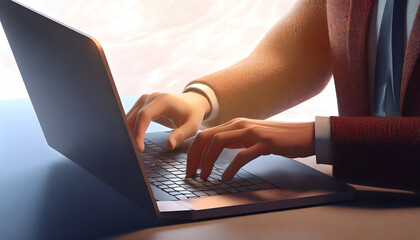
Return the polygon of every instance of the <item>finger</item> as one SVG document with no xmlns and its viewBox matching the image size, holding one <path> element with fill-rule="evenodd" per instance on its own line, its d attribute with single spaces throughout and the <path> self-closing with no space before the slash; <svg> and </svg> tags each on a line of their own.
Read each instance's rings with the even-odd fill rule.
<svg viewBox="0 0 420 240">
<path fill-rule="evenodd" d="M 203 131 L 198 134 L 189 149 L 187 157 L 187 161 L 186 174 L 187 177 L 191 177 L 195 175 L 199 167 L 201 168 L 200 164 L 202 157 L 202 156 L 207 151 L 204 151 L 206 147 L 210 144 L 214 135 L 220 131 L 226 131 L 233 127 L 231 125 L 230 128 L 227 124 L 226 126 L 210 128 Z"/>
<path fill-rule="evenodd" d="M 139 151 L 144 151 L 144 141 L 145 133 L 152 120 L 157 117 L 161 115 L 166 109 L 166 105 L 161 103 L 161 102 L 154 101 L 141 109 L 138 113 L 137 116 L 134 129 L 134 137 L 136 141 L 137 145 Z"/>
<path fill-rule="evenodd" d="M 225 147 L 229 149 L 234 149 L 245 148 L 245 146 L 241 143 L 236 143 L 238 144 L 235 144 Z"/>
<path fill-rule="evenodd" d="M 196 137 L 188 150 L 187 158 L 187 162 L 186 177 L 192 177 L 197 173 L 197 169 L 200 167 L 201 169 L 201 159 L 204 159 L 203 154 L 205 155 L 206 151 L 204 151 L 208 145 L 208 142 L 210 142 L 213 135 L 211 135 L 210 129 L 206 129 L 198 134 Z"/>
<path fill-rule="evenodd" d="M 146 100 L 144 106 L 150 103 L 155 100 L 155 99 L 161 95 L 163 94 L 159 92 L 155 92 L 151 94 L 146 98 Z"/>
<path fill-rule="evenodd" d="M 203 135 L 201 131 L 196 137 L 190 147 L 187 154 L 187 156 L 186 177 L 193 177 L 196 173 L 199 166 L 202 152 L 200 149 L 204 148 L 206 146 L 200 146 L 202 145 L 202 141 Z"/>
<path fill-rule="evenodd" d="M 137 116 L 138 111 L 142 108 L 146 100 L 150 95 L 149 94 L 145 94 L 141 96 L 136 102 L 126 115 L 128 123 L 132 131 L 133 129 L 134 131 L 134 127 Z"/>
<path fill-rule="evenodd" d="M 217 126 L 218 127 L 230 125 L 234 125 L 238 123 L 239 122 L 243 121 L 247 121 L 247 119 L 245 118 L 234 118 L 236 119 L 231 119 L 231 120 Z"/>
<path fill-rule="evenodd" d="M 145 94 L 140 97 L 133 106 L 127 114 L 127 116 L 136 116 L 137 112 L 143 107 L 152 101 L 162 93 L 154 92 L 156 93 L 149 94 Z"/>
<path fill-rule="evenodd" d="M 187 157 L 186 176 L 187 177 L 192 177 L 197 173 L 197 169 L 202 167 L 202 162 L 204 159 L 209 144 L 206 142 L 210 142 L 205 139 L 209 138 L 205 133 L 205 131 L 203 131 L 198 134 L 194 140 L 188 151 Z M 212 136 L 210 136 L 211 141 Z"/>
<path fill-rule="evenodd" d="M 208 149 L 209 145 L 206 145 L 202 152 L 200 160 L 199 167 L 197 168 L 201 169 L 203 167 L 203 163 L 205 159 Z"/>
<path fill-rule="evenodd" d="M 224 172 L 222 176 L 222 181 L 227 181 L 231 180 L 240 169 L 241 168 L 249 162 L 258 157 L 262 155 L 264 149 L 264 145 L 262 143 L 258 143 L 238 153 L 231 163 L 229 165 Z"/>
<path fill-rule="evenodd" d="M 232 130 L 236 130 L 237 129 L 235 126 L 231 125 L 220 125 L 220 126 L 209 128 L 204 130 L 198 135 L 197 136 L 195 140 L 194 148 L 191 145 L 192 150 L 194 150 L 195 147 L 203 147 L 211 142 L 212 139 L 215 134 Z M 200 154 L 202 149 L 196 149 L 198 150 Z"/>
<path fill-rule="evenodd" d="M 191 137 L 195 136 L 199 128 L 200 123 L 193 120 L 188 120 L 178 128 L 173 131 L 168 138 L 167 143 L 168 149 L 171 150 L 175 149 L 178 146 L 187 139 Z"/>
<path fill-rule="evenodd" d="M 129 116 L 133 115 L 133 113 L 138 111 L 139 109 L 138 110 L 139 106 L 141 108 L 143 105 L 145 101 L 150 95 L 151 94 L 144 94 L 138 98 L 131 108 L 127 114 L 127 116 Z"/>
<path fill-rule="evenodd" d="M 134 126 L 136 121 L 139 110 L 145 106 L 150 103 L 158 97 L 161 93 L 155 92 L 156 93 L 142 95 L 137 101 L 127 115 L 128 119 L 128 122 L 131 129 L 134 130 Z"/>
<path fill-rule="evenodd" d="M 211 143 L 209 147 L 205 158 L 203 164 L 200 175 L 200 178 L 207 179 L 211 172 L 213 168 L 214 164 L 225 147 L 243 142 L 247 137 L 246 133 L 248 129 L 241 129 L 225 132 L 219 133 L 214 136 Z"/>
</svg>

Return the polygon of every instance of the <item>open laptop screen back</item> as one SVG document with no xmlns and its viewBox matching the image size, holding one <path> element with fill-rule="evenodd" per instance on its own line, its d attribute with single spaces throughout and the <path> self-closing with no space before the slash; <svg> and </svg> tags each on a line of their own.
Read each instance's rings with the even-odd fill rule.
<svg viewBox="0 0 420 240">
<path fill-rule="evenodd" d="M 101 47 L 95 40 L 11 1 L 1 2 L 0 19 L 6 34 L 44 134 L 49 145 L 93 174 L 146 208 L 153 208 L 153 202 L 150 195 L 149 188 L 145 181 L 124 119 L 120 101 Z M 26 145 L 22 139 L 22 151 Z"/>
</svg>

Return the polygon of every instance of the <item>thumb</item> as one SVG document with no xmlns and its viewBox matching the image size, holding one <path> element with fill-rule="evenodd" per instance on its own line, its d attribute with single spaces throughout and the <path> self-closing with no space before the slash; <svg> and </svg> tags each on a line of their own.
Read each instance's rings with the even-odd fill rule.
<svg viewBox="0 0 420 240">
<path fill-rule="evenodd" d="M 198 131 L 199 127 L 199 123 L 197 123 L 193 121 L 187 121 L 182 125 L 178 128 L 173 131 L 168 138 L 167 143 L 168 148 L 169 150 L 173 150 L 177 147 L 187 139 L 191 137 L 195 136 Z"/>
</svg>

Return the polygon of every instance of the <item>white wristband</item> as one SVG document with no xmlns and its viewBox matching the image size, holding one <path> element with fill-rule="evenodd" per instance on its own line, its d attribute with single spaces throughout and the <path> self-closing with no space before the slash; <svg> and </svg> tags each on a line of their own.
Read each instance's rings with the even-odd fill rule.
<svg viewBox="0 0 420 240">
<path fill-rule="evenodd" d="M 212 89 L 206 85 L 204 84 L 196 83 L 188 86 L 183 90 L 183 92 L 187 92 L 191 90 L 194 90 L 202 94 L 207 98 L 209 102 L 211 107 L 210 112 L 208 116 L 203 122 L 207 122 L 212 120 L 216 118 L 218 116 L 219 112 L 219 106 L 216 95 Z"/>
</svg>

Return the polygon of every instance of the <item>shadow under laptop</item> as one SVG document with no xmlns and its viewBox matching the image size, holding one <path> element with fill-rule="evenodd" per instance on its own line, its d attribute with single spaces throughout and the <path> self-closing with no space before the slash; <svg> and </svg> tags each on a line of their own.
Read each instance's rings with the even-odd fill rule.
<svg viewBox="0 0 420 240">
<path fill-rule="evenodd" d="M 358 190 L 356 193 L 356 197 L 355 201 L 343 202 L 336 205 L 342 207 L 355 208 L 378 209 L 390 209 L 413 208 L 418 208 L 420 205 L 420 195 L 414 193 L 402 191 L 383 189 L 376 189 L 371 190 Z"/>
<path fill-rule="evenodd" d="M 159 219 L 154 212 L 146 210 L 141 207 L 77 165 L 67 159 L 62 159 L 56 164 L 52 166 L 46 180 L 41 198 L 40 205 L 37 209 L 35 226 L 36 232 L 35 239 L 94 239 L 103 238 L 152 227 L 161 226 L 169 224 L 182 223 L 181 221 Z"/>
</svg>

